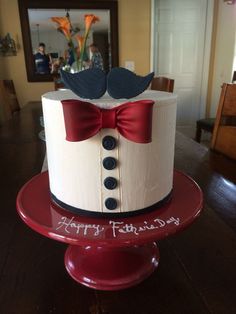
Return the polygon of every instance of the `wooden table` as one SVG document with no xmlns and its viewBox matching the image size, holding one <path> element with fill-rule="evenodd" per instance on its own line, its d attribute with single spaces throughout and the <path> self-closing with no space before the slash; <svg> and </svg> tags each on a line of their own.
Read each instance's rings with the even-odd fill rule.
<svg viewBox="0 0 236 314">
<path fill-rule="evenodd" d="M 218 154 L 210 152 L 204 147 L 180 134 L 177 134 L 176 144 L 175 167 L 192 176 L 199 184 L 204 191 L 205 201 L 205 210 L 199 219 L 188 230 L 159 243 L 161 250 L 161 262 L 157 271 L 145 281 L 136 287 L 117 292 L 108 292 L 94 291 L 75 283 L 65 272 L 63 262 L 65 245 L 43 237 L 26 227 L 17 215 L 15 207 L 15 198 L 20 187 L 31 177 L 41 171 L 45 150 L 45 143 L 39 140 L 38 133 L 41 129 L 39 118 L 41 111 L 41 103 L 30 103 L 17 115 L 0 129 L 0 184 L 1 206 L 0 233 L 0 313 L 7 314 L 63 313 L 67 314 L 96 313 L 142 314 L 151 313 L 192 314 L 213 313 L 232 314 L 236 312 L 236 163 Z"/>
</svg>

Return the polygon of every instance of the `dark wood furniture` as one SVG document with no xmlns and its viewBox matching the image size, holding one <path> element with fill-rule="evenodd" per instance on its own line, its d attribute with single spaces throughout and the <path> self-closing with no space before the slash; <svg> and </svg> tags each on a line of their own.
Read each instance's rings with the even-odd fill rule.
<svg viewBox="0 0 236 314">
<path fill-rule="evenodd" d="M 7 120 L 11 118 L 14 114 L 20 110 L 20 106 L 17 97 L 13 81 L 11 80 L 0 80 L 0 105 L 2 108 L 1 113 L 2 111 L 3 116 L 3 120 Z"/>
<path fill-rule="evenodd" d="M 195 139 L 199 144 L 201 141 L 202 130 L 208 132 L 213 133 L 214 126 L 215 120 L 215 118 L 208 118 L 204 119 L 201 119 L 196 122 L 196 132 Z"/>
<path fill-rule="evenodd" d="M 168 92 L 172 93 L 174 89 L 174 79 L 172 79 L 165 77 L 161 77 L 162 76 L 158 77 L 154 77 L 151 83 L 151 90 L 155 90 Z"/>
<path fill-rule="evenodd" d="M 203 190 L 205 201 L 205 208 L 201 216 L 189 229 L 178 235 L 160 242 L 161 252 L 161 261 L 157 272 L 141 284 L 133 288 L 117 292 L 109 292 L 95 291 L 75 283 L 65 272 L 63 259 L 66 246 L 41 236 L 24 225 L 16 213 L 15 200 L 18 191 L 22 185 L 34 175 L 40 172 L 45 153 L 45 143 L 38 138 L 38 133 L 41 128 L 38 117 L 42 114 L 40 103 L 31 103 L 26 106 L 0 129 L 0 178 L 1 208 L 0 231 L 0 312 L 4 314 L 46 314 L 50 313 L 61 314 L 86 314 L 90 313 L 95 314 L 144 314 L 148 313 L 171 314 L 235 314 L 236 310 L 235 288 L 236 276 L 235 266 L 236 261 L 236 163 L 220 154 L 211 151 L 192 140 L 178 133 L 176 139 L 175 167 L 193 177 Z"/>
<path fill-rule="evenodd" d="M 202 130 L 208 132 L 213 133 L 215 122 L 216 119 L 214 118 L 204 118 L 206 119 L 201 119 L 197 121 L 196 122 L 196 130 L 195 139 L 199 144 L 201 141 Z M 232 79 L 232 83 L 234 83 L 235 85 L 236 79 L 236 71 L 234 71 L 233 74 Z M 221 87 L 222 88 L 223 84 Z"/>
<path fill-rule="evenodd" d="M 226 155 L 227 156 L 236 160 L 236 84 L 229 84 L 223 83 L 222 89 L 218 108 L 215 122 L 211 145 L 211 148 Z"/>
</svg>

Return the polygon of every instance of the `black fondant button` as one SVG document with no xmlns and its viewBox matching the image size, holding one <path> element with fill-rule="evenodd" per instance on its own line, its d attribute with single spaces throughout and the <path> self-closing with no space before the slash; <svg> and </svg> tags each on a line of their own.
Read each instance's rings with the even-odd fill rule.
<svg viewBox="0 0 236 314">
<path fill-rule="evenodd" d="M 116 159 L 112 157 L 106 157 L 105 159 L 104 157 L 103 163 L 103 167 L 108 170 L 111 170 L 115 168 L 117 164 Z"/>
<path fill-rule="evenodd" d="M 111 210 L 115 210 L 117 207 L 117 203 L 116 199 L 112 198 L 107 198 L 105 201 L 105 205 L 107 209 Z"/>
<path fill-rule="evenodd" d="M 102 143 L 103 147 L 107 150 L 111 150 L 115 148 L 116 146 L 116 139 L 114 137 L 110 136 L 105 136 L 102 141 Z"/>
<path fill-rule="evenodd" d="M 117 180 L 113 177 L 107 177 L 106 179 L 105 177 L 104 183 L 105 187 L 110 190 L 112 190 L 116 188 L 117 186 Z"/>
</svg>

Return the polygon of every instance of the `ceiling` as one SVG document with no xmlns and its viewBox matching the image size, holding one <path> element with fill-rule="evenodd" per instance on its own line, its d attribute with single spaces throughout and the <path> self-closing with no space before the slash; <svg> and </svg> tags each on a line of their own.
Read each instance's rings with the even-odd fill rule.
<svg viewBox="0 0 236 314">
<path fill-rule="evenodd" d="M 57 24 L 51 21 L 51 17 L 62 17 L 66 15 L 66 9 L 28 9 L 30 27 L 31 31 L 37 31 L 39 26 L 39 31 L 47 31 L 52 30 L 57 28 Z M 99 17 L 100 21 L 93 24 L 92 29 L 95 31 L 108 31 L 110 27 L 110 23 L 109 10 L 104 10 L 96 9 L 98 10 L 93 9 L 92 11 L 88 10 L 81 10 L 71 9 L 69 11 L 71 22 L 74 27 L 79 27 L 80 29 L 84 29 L 84 14 L 93 14 Z"/>
</svg>

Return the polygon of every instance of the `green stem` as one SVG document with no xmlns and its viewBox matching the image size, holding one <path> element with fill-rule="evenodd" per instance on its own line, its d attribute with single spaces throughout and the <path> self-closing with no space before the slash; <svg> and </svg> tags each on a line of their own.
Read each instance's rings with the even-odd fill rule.
<svg viewBox="0 0 236 314">
<path fill-rule="evenodd" d="M 76 63 L 77 61 L 77 67 L 78 71 L 81 71 L 82 69 L 83 63 L 81 59 L 79 59 L 81 58 L 77 59 Z"/>
<path fill-rule="evenodd" d="M 69 43 L 72 50 L 73 55 L 75 62 L 76 60 L 77 66 L 78 68 L 78 59 L 76 50 L 74 44 L 72 40 L 69 40 L 68 43 Z M 79 68 L 78 69 L 79 71 Z"/>
<path fill-rule="evenodd" d="M 81 51 L 80 52 L 80 56 L 79 61 L 78 59 L 81 69 L 78 70 L 82 70 L 84 55 L 84 46 L 83 44 Z"/>
<path fill-rule="evenodd" d="M 83 64 L 84 55 L 86 46 L 86 42 L 88 37 L 88 31 L 85 35 L 83 44 L 81 48 L 79 60 L 78 59 L 77 64 L 79 63 L 78 69 L 81 70 L 82 70 Z"/>
</svg>

